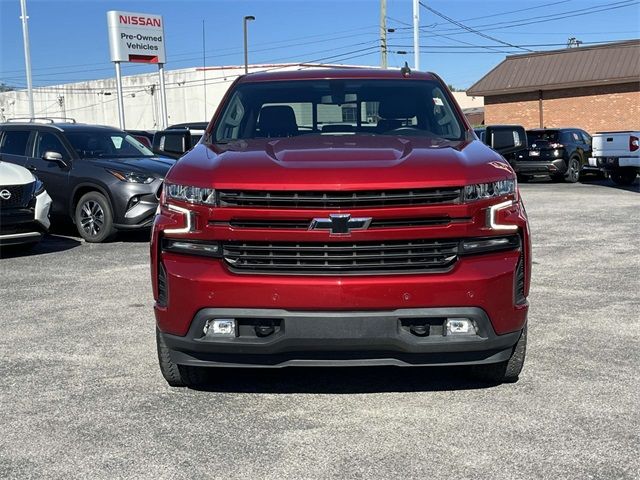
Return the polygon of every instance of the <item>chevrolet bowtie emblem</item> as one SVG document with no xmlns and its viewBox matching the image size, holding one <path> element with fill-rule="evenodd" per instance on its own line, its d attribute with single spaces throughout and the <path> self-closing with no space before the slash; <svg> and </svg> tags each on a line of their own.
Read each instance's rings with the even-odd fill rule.
<svg viewBox="0 0 640 480">
<path fill-rule="evenodd" d="M 363 230 L 368 228 L 372 220 L 371 217 L 352 218 L 350 214 L 330 214 L 328 218 L 314 218 L 309 226 L 309 230 L 324 229 L 330 230 L 330 235 L 349 235 L 352 230 Z"/>
</svg>

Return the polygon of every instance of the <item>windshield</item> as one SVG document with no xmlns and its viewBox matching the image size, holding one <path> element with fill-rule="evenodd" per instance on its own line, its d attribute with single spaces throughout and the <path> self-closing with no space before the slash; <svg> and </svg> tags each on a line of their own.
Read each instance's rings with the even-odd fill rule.
<svg viewBox="0 0 640 480">
<path fill-rule="evenodd" d="M 558 143 L 558 131 L 528 131 L 527 136 L 529 145 L 538 142 L 543 142 Z"/>
<path fill-rule="evenodd" d="M 435 137 L 450 140 L 463 140 L 464 126 L 439 83 L 426 80 L 305 80 L 240 84 L 225 106 L 214 130 L 214 142 L 221 143 L 242 139 L 295 137 L 303 135 L 378 135 Z"/>
<path fill-rule="evenodd" d="M 149 157 L 154 156 L 153 152 L 132 136 L 123 132 L 115 131 L 107 131 L 91 130 L 93 131 L 75 132 L 66 132 L 66 137 L 81 158 L 101 158 L 105 157 L 116 158 L 124 158 Z"/>
</svg>

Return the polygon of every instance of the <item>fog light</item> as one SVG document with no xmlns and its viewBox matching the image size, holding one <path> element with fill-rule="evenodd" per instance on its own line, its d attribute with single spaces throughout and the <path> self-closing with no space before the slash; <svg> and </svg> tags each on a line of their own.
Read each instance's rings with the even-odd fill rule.
<svg viewBox="0 0 640 480">
<path fill-rule="evenodd" d="M 275 329 L 273 325 L 256 325 L 255 328 L 256 335 L 259 337 L 265 337 L 270 335 L 274 333 Z"/>
<path fill-rule="evenodd" d="M 410 326 L 410 332 L 415 335 L 418 336 L 422 337 L 430 335 L 429 334 L 429 325 L 419 325 L 415 324 Z"/>
<path fill-rule="evenodd" d="M 203 329 L 205 336 L 210 337 L 236 337 L 236 324 L 235 319 L 214 319 L 207 321 Z"/>
<path fill-rule="evenodd" d="M 445 325 L 446 335 L 475 335 L 477 332 L 476 326 L 472 320 L 463 318 L 451 318 L 446 321 Z"/>
</svg>

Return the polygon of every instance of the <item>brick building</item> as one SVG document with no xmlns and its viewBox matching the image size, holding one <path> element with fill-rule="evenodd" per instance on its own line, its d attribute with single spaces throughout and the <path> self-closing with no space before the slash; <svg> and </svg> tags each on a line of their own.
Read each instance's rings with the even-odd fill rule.
<svg viewBox="0 0 640 480">
<path fill-rule="evenodd" d="M 599 45 L 509 56 L 470 88 L 466 94 L 484 97 L 485 124 L 520 124 L 527 128 L 550 127 L 579 127 L 591 133 L 606 130 L 640 130 L 640 39 Z"/>
</svg>

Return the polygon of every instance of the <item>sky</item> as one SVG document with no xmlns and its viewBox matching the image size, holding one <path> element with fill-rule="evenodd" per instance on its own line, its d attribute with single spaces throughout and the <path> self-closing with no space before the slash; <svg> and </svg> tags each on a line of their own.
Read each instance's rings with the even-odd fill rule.
<svg viewBox="0 0 640 480">
<path fill-rule="evenodd" d="M 52 85 L 114 76 L 114 69 L 109 60 L 106 11 L 113 10 L 159 14 L 164 16 L 167 59 L 166 70 L 203 66 L 203 20 L 205 62 L 207 66 L 238 65 L 243 63 L 242 23 L 245 14 L 257 17 L 249 26 L 249 63 L 314 62 L 380 66 L 380 0 L 158 0 L 150 1 L 86 0 L 79 1 L 27 0 L 34 86 Z M 420 11 L 421 44 L 420 69 L 436 72 L 448 83 L 459 89 L 468 88 L 508 55 L 530 51 L 563 48 L 571 36 L 586 44 L 640 38 L 640 0 L 422 0 Z M 23 89 L 26 83 L 19 0 L 0 0 L 0 82 Z M 396 29 L 388 34 L 389 66 L 413 65 L 412 0 L 387 0 L 387 28 Z M 153 71 L 157 66 L 123 64 L 124 75 Z"/>
</svg>

